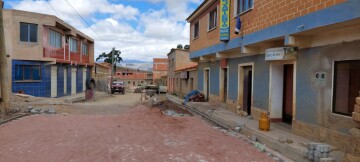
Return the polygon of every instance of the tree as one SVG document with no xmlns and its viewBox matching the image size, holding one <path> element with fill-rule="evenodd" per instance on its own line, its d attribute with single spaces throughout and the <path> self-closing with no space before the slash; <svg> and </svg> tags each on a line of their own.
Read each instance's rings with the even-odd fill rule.
<svg viewBox="0 0 360 162">
<path fill-rule="evenodd" d="M 183 45 L 182 44 L 178 44 L 177 47 L 177 49 L 183 49 Z"/>
<path fill-rule="evenodd" d="M 102 60 L 100 61 L 106 62 L 111 64 L 113 63 L 112 58 L 112 51 L 107 54 L 104 52 L 97 57 L 96 60 L 97 61 Z M 114 50 L 114 59 L 113 70 L 117 71 L 116 70 L 116 64 L 121 62 L 122 61 L 123 61 L 122 57 L 120 57 L 121 52 L 119 51 L 121 50 Z"/>
</svg>

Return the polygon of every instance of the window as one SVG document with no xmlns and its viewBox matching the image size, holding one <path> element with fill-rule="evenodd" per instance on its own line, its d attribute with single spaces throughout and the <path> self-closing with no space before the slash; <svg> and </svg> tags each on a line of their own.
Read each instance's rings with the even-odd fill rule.
<svg viewBox="0 0 360 162">
<path fill-rule="evenodd" d="M 356 99 L 359 95 L 360 87 L 360 60 L 352 61 L 339 61 L 335 62 L 334 66 L 334 86 L 333 91 L 334 89 L 333 102 L 333 112 L 339 114 L 350 116 L 354 109 L 354 104 L 355 106 Z"/>
<path fill-rule="evenodd" d="M 50 29 L 49 38 L 49 45 L 51 45 L 53 47 L 57 48 L 61 48 L 62 46 L 62 35 L 58 32 L 51 30 Z"/>
<path fill-rule="evenodd" d="M 252 9 L 253 5 L 253 0 L 236 0 L 236 15 L 238 15 L 247 11 L 251 9 Z"/>
<path fill-rule="evenodd" d="M 71 52 L 75 52 L 75 54 L 78 50 L 77 44 L 78 44 L 77 40 L 76 40 L 72 38 L 70 38 L 70 50 Z"/>
<path fill-rule="evenodd" d="M 83 43 L 82 44 L 82 54 L 84 55 L 88 55 L 88 45 Z"/>
<path fill-rule="evenodd" d="M 37 26 L 38 26 L 37 24 L 21 23 L 20 24 L 20 41 L 23 42 L 37 42 Z"/>
<path fill-rule="evenodd" d="M 199 36 L 199 22 L 196 22 L 194 25 L 194 33 L 193 34 L 194 38 L 198 38 Z"/>
<path fill-rule="evenodd" d="M 16 65 L 15 68 L 15 81 L 40 81 L 41 79 L 41 65 Z"/>
<path fill-rule="evenodd" d="M 212 30 L 212 29 L 216 28 L 217 22 L 217 8 L 214 9 L 214 10 L 209 13 L 209 23 L 208 30 Z"/>
</svg>

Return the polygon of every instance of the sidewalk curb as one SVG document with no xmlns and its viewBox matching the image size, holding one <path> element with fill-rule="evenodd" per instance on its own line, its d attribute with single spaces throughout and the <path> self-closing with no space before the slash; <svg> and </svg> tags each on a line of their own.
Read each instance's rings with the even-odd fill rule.
<svg viewBox="0 0 360 162">
<path fill-rule="evenodd" d="M 217 116 L 216 113 L 203 112 L 198 110 L 192 106 L 191 107 L 191 103 L 189 103 L 187 105 L 183 105 L 181 101 L 177 101 L 181 99 L 179 99 L 174 96 L 168 95 L 167 96 L 167 97 L 170 101 L 187 108 L 199 115 L 206 118 L 207 119 L 214 122 L 218 125 L 229 130 L 233 131 L 237 126 L 241 126 L 241 134 L 245 135 L 246 136 L 250 136 L 254 135 L 257 137 L 257 141 L 263 144 L 273 150 L 278 152 L 287 157 L 295 161 L 307 162 L 311 162 L 309 160 L 303 157 L 303 152 L 306 148 L 298 148 L 296 149 L 287 144 L 283 143 L 282 143 L 276 139 L 262 135 L 252 128 L 249 127 L 244 124 L 225 120 L 220 117 Z"/>
</svg>

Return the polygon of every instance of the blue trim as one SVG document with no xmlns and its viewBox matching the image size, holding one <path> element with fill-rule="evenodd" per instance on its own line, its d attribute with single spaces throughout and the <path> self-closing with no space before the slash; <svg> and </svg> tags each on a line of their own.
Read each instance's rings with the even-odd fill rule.
<svg viewBox="0 0 360 162">
<path fill-rule="evenodd" d="M 360 6 L 360 1 L 356 0 L 349 0 L 337 5 L 293 19 L 255 32 L 247 35 L 246 34 L 242 40 L 241 37 L 232 39 L 228 42 L 222 42 L 218 44 L 196 51 L 190 53 L 190 58 L 194 58 L 219 52 L 239 47 L 248 45 L 267 40 L 297 33 L 329 25 L 347 21 L 353 19 L 360 18 L 360 14 L 359 10 Z M 304 25 L 303 29 L 298 27 Z"/>
</svg>

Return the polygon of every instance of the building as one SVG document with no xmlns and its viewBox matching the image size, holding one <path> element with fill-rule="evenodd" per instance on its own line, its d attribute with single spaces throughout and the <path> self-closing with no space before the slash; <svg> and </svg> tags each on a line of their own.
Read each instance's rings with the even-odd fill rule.
<svg viewBox="0 0 360 162">
<path fill-rule="evenodd" d="M 9 82 L 13 93 L 18 93 L 18 92 L 40 97 L 59 97 L 67 95 L 79 93 L 84 91 L 86 87 L 86 79 L 91 77 L 91 69 L 94 65 L 94 40 L 66 23 L 62 20 L 54 16 L 29 12 L 14 10 L 3 10 L 6 51 L 8 56 L 8 63 L 9 67 L 7 72 L 10 74 Z"/>
<path fill-rule="evenodd" d="M 355 97 L 359 96 L 360 84 L 360 11 L 360 1 L 354 0 L 312 0 L 308 1 L 246 0 L 206 0 L 186 19 L 190 24 L 190 59 L 199 63 L 198 70 L 198 89 L 204 93 L 209 102 L 226 103 L 228 109 L 235 112 L 245 111 L 256 119 L 261 112 L 270 112 L 271 122 L 287 123 L 291 127 L 291 131 L 299 135 L 312 139 L 329 143 L 343 149 L 350 143 L 349 130 L 355 126 L 351 118 L 354 107 Z M 235 34 L 235 28 L 239 17 L 242 25 L 239 35 Z"/>
<path fill-rule="evenodd" d="M 176 93 L 175 91 L 179 92 L 180 84 L 181 81 L 180 74 L 177 75 L 176 72 L 178 70 L 183 70 L 189 67 L 191 67 L 197 65 L 197 63 L 193 62 L 190 61 L 189 56 L 189 52 L 188 50 L 178 49 L 173 48 L 167 55 L 168 57 L 168 72 L 167 77 L 168 79 L 167 84 L 167 88 L 168 92 L 172 93 Z M 194 81 L 198 79 L 193 79 Z"/>
<path fill-rule="evenodd" d="M 133 69 L 124 67 L 117 67 L 116 72 L 114 75 L 114 80 L 120 81 L 124 81 L 125 85 L 128 87 L 145 86 L 143 85 L 153 84 L 153 73 L 150 71 L 146 71 L 137 69 Z"/>
<path fill-rule="evenodd" d="M 95 80 L 96 84 L 96 90 L 106 92 L 108 91 L 107 85 L 108 86 L 110 78 L 109 79 L 110 74 L 111 64 L 107 63 L 95 63 L 95 65 L 92 71 L 92 75 Z"/>
<path fill-rule="evenodd" d="M 161 82 L 161 76 L 167 75 L 167 73 L 168 63 L 167 58 L 153 58 L 153 82 L 158 85 L 161 84 L 162 80 Z"/>
<path fill-rule="evenodd" d="M 178 96 L 183 97 L 185 96 L 192 91 L 198 89 L 197 86 L 197 80 L 198 70 L 197 72 L 198 65 L 188 65 L 190 66 L 186 67 L 176 70 L 175 71 L 176 82 L 174 91 Z"/>
</svg>

